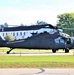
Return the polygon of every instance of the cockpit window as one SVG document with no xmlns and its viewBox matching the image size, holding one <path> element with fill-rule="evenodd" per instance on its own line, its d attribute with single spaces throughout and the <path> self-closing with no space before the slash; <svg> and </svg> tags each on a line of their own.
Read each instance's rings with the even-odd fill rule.
<svg viewBox="0 0 74 75">
<path fill-rule="evenodd" d="M 64 39 L 60 38 L 61 39 L 57 38 L 55 39 L 55 43 L 59 44 L 60 43 L 64 43 Z"/>
<path fill-rule="evenodd" d="M 59 44 L 59 39 L 57 37 L 55 40 L 55 43 Z"/>
<path fill-rule="evenodd" d="M 49 29 L 49 32 L 56 32 L 56 29 Z"/>
<path fill-rule="evenodd" d="M 60 43 L 64 43 L 64 39 L 60 39 Z"/>
<path fill-rule="evenodd" d="M 57 29 L 60 31 L 58 32 L 63 32 L 63 30 L 61 29 Z"/>
<path fill-rule="evenodd" d="M 51 28 L 42 28 L 38 30 L 35 30 L 35 32 L 41 33 L 45 32 L 52 33 L 53 31 L 53 33 L 57 32 L 56 29 L 51 29 L 53 28 L 49 29 Z"/>
</svg>

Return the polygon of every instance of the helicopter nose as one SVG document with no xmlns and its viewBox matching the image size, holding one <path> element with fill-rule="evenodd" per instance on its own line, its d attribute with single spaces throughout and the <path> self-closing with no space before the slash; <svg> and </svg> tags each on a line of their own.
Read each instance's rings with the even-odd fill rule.
<svg viewBox="0 0 74 75">
<path fill-rule="evenodd" d="M 65 33 L 61 33 L 61 31 L 59 34 L 61 37 L 68 38 L 71 36 Z"/>
</svg>

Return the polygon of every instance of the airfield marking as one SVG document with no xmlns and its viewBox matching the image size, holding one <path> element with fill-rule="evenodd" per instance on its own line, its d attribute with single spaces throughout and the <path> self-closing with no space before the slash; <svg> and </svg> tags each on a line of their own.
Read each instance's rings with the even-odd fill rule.
<svg viewBox="0 0 74 75">
<path fill-rule="evenodd" d="M 40 68 L 42 69 L 29 68 L 31 69 L 25 68 L 16 69 L 18 68 L 14 69 L 0 69 L 0 75 L 74 75 L 74 69 L 68 69 L 70 68 L 66 69 L 54 69 L 56 68 L 52 69 L 46 69 Z"/>
<path fill-rule="evenodd" d="M 39 72 L 35 74 L 40 74 L 46 71 L 42 68 L 40 68 L 40 72 Z"/>
</svg>

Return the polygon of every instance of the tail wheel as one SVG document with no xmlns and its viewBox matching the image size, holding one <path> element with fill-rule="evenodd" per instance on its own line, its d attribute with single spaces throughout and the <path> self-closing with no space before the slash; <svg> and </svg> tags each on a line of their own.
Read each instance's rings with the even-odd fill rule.
<svg viewBox="0 0 74 75">
<path fill-rule="evenodd" d="M 69 53 L 69 48 L 66 48 L 65 51 L 65 53 Z"/>
<path fill-rule="evenodd" d="M 54 49 L 51 50 L 53 51 L 51 52 L 56 53 L 56 50 Z"/>
<path fill-rule="evenodd" d="M 7 51 L 7 55 L 8 54 L 11 52 Z"/>
<path fill-rule="evenodd" d="M 8 54 L 15 48 L 10 48 L 9 52 L 8 50 L 7 53 Z"/>
</svg>

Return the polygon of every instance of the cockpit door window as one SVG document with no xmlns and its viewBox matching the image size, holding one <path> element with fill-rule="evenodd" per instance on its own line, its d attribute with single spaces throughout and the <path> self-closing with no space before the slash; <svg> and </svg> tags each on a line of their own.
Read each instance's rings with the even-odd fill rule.
<svg viewBox="0 0 74 75">
<path fill-rule="evenodd" d="M 67 38 L 67 44 L 71 44 L 71 39 L 69 38 Z"/>
</svg>

